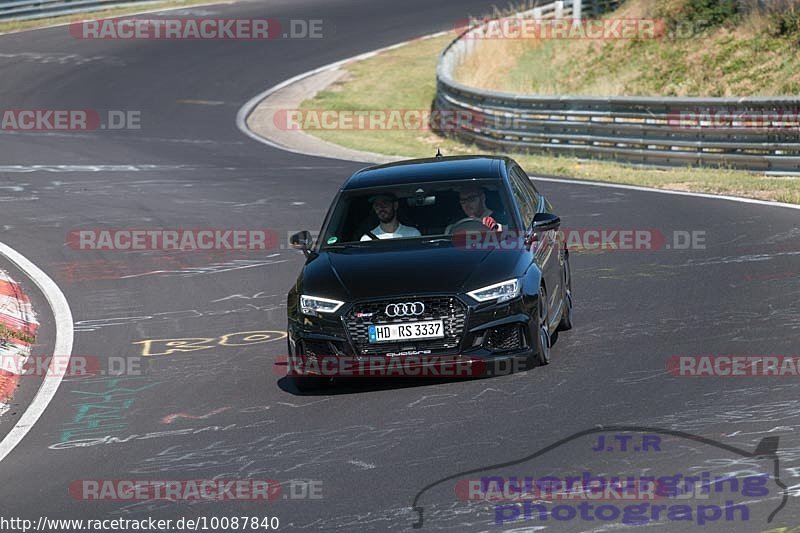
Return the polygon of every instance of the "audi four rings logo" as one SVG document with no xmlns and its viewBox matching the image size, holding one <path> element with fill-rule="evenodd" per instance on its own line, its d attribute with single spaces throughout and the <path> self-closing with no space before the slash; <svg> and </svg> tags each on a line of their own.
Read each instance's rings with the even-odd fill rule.
<svg viewBox="0 0 800 533">
<path fill-rule="evenodd" d="M 385 312 L 388 317 L 417 316 L 423 314 L 425 307 L 422 302 L 407 302 L 409 303 L 390 304 L 385 307 Z"/>
</svg>

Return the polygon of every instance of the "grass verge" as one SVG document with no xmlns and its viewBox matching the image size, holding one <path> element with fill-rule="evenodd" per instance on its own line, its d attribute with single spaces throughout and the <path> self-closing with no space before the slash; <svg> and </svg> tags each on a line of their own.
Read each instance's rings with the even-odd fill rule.
<svg viewBox="0 0 800 533">
<path fill-rule="evenodd" d="M 0 34 L 33 29 L 79 21 L 115 17 L 123 15 L 170 8 L 178 8 L 200 4 L 209 4 L 210 0 L 164 0 L 166 1 L 148 4 L 98 10 L 67 15 L 57 16 L 33 20 L 17 21 L 0 21 Z M 227 3 L 223 1 L 218 3 Z"/>
<path fill-rule="evenodd" d="M 435 94 L 435 68 L 438 54 L 453 37 L 449 36 L 420 40 L 348 66 L 346 78 L 301 104 L 301 109 L 353 111 L 409 109 L 420 110 L 429 109 Z M 607 162 L 581 160 L 573 158 L 515 154 L 514 158 L 530 173 L 676 190 L 729 195 L 800 204 L 800 177 L 766 177 L 761 174 L 732 170 L 683 168 L 663 169 L 646 168 Z M 447 155 L 475 154 L 486 151 L 439 136 L 428 130 L 403 129 L 384 131 L 345 129 L 340 130 L 306 129 L 306 133 L 345 147 L 389 155 L 408 157 L 429 157 L 435 154 L 437 146 Z"/>
</svg>

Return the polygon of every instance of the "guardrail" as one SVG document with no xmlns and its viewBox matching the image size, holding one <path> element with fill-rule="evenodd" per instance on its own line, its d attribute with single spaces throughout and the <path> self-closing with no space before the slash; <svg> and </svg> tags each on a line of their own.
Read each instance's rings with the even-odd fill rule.
<svg viewBox="0 0 800 533">
<path fill-rule="evenodd" d="M 121 7 L 129 5 L 156 3 L 157 0 L 19 0 L 7 2 L 0 2 L 0 20 L 28 20 L 65 15 L 113 7 Z"/>
<path fill-rule="evenodd" d="M 460 117 L 456 127 L 443 133 L 490 150 L 556 154 L 662 166 L 689 165 L 723 166 L 737 169 L 772 171 L 800 171 L 800 98 L 679 98 L 657 97 L 590 97 L 518 95 L 469 87 L 455 80 L 454 72 L 496 21 L 487 21 L 464 32 L 441 53 L 437 68 L 437 92 L 434 109 Z M 567 18 L 580 13 L 580 1 L 549 4 L 523 13 L 538 18 Z M 598 0 L 593 6 L 613 7 L 614 1 Z M 592 4 L 591 0 L 582 7 L 584 12 Z"/>
</svg>

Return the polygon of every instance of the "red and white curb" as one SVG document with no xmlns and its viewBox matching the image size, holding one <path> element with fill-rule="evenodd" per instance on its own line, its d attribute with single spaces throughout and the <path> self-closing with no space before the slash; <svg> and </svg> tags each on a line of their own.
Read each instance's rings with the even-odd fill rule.
<svg viewBox="0 0 800 533">
<path fill-rule="evenodd" d="M 5 272 L 0 269 L 0 416 L 9 409 L 9 402 L 17 387 L 20 376 L 20 372 L 31 351 L 31 346 L 35 338 L 39 325 L 29 299 L 20 286 Z"/>
<path fill-rule="evenodd" d="M 55 340 L 52 353 L 66 356 L 66 359 L 52 357 L 47 373 L 32 400 L 21 415 L 16 419 L 14 425 L 0 441 L 0 463 L 4 460 L 20 443 L 41 417 L 55 396 L 66 372 L 72 352 L 74 337 L 74 322 L 69 305 L 63 293 L 54 281 L 43 271 L 28 259 L 17 251 L 0 241 L 0 255 L 14 266 L 35 285 L 44 297 L 51 310 L 55 329 Z M 24 315 L 27 319 L 32 318 L 32 313 Z"/>
</svg>

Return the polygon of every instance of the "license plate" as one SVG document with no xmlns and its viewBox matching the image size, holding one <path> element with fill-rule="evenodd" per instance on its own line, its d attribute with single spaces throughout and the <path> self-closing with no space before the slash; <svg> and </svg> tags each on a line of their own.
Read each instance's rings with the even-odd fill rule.
<svg viewBox="0 0 800 533">
<path fill-rule="evenodd" d="M 368 329 L 369 339 L 370 343 L 392 342 L 410 340 L 444 338 L 443 324 L 443 320 L 433 320 L 431 321 L 424 321 L 395 324 L 377 325 L 370 325 Z"/>
</svg>

